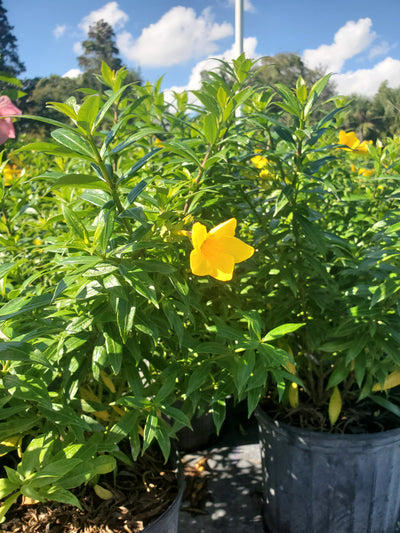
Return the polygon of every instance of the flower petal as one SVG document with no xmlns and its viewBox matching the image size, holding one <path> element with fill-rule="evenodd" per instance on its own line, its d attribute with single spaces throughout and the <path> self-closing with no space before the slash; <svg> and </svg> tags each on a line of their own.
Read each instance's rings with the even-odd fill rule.
<svg viewBox="0 0 400 533">
<path fill-rule="evenodd" d="M 215 272 L 213 266 L 208 259 L 200 250 L 195 249 L 190 252 L 190 267 L 193 274 L 199 276 L 211 275 L 211 272 Z"/>
<path fill-rule="evenodd" d="M 212 263 L 209 258 L 209 261 L 212 265 L 212 270 L 209 275 L 220 281 L 228 281 L 232 280 L 235 261 L 233 256 L 225 253 L 219 253 L 218 256 L 214 257 Z"/>
<path fill-rule="evenodd" d="M 254 248 L 235 237 L 224 236 L 219 239 L 218 240 L 221 248 L 224 252 L 233 256 L 235 263 L 239 263 L 246 260 L 251 257 L 254 253 Z"/>
<path fill-rule="evenodd" d="M 214 237 L 229 236 L 234 236 L 237 224 L 237 220 L 234 218 L 232 218 L 224 222 L 213 228 L 209 231 L 209 235 L 213 235 Z"/>
<path fill-rule="evenodd" d="M 199 222 L 197 222 L 193 225 L 192 230 L 192 235 L 191 235 L 193 247 L 196 249 L 199 249 L 207 237 L 207 230 L 205 226 Z"/>
</svg>

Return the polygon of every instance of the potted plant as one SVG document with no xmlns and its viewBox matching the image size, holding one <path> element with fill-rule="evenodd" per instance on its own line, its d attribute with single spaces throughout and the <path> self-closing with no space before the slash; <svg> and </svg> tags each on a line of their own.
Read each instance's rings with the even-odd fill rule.
<svg viewBox="0 0 400 533">
<path fill-rule="evenodd" d="M 213 292 L 236 300 L 235 285 L 220 285 L 232 277 L 235 263 L 242 263 L 253 254 L 253 248 L 238 238 L 233 212 L 215 211 L 211 217 L 212 201 L 204 206 L 200 200 L 205 193 L 223 203 L 217 180 L 202 191 L 203 180 L 213 180 L 227 163 L 225 155 L 235 158 L 239 148 L 228 131 L 238 128 L 234 110 L 253 92 L 241 86 L 243 59 L 236 64 L 237 83 L 219 94 L 218 116 L 211 115 L 205 106 L 194 118 L 189 115 L 184 96 L 177 97 L 175 110 L 165 101 L 160 87 L 124 85 L 126 70 L 113 71 L 104 63 L 99 78 L 106 90 L 101 94 L 86 89 L 80 104 L 74 98 L 48 104 L 61 114 L 63 122 L 41 117 L 27 117 L 52 124 L 51 139 L 24 144 L 6 156 L 4 163 L 17 160 L 24 169 L 19 180 L 3 186 L 2 207 L 2 305 L 0 310 L 1 400 L 0 438 L 3 470 L 0 483 L 1 519 L 19 504 L 55 501 L 80 508 L 87 497 L 105 501 L 103 510 L 121 495 L 120 470 L 128 471 L 128 477 L 143 478 L 145 495 L 156 492 L 148 512 L 123 516 L 121 528 L 142 521 L 146 531 L 176 531 L 181 490 L 163 464 L 171 455 L 171 442 L 180 428 L 191 427 L 190 420 L 196 412 L 210 411 L 218 431 L 225 416 L 225 399 L 244 383 L 242 351 L 250 360 L 254 335 L 239 311 L 231 306 L 220 315 L 221 298 L 210 298 Z M 268 355 L 261 362 L 264 381 L 270 369 L 281 367 L 290 357 L 281 349 L 272 347 L 266 338 L 260 341 Z M 157 467 L 175 498 L 167 524 L 155 518 L 171 500 L 164 486 L 157 492 L 156 481 L 137 472 L 153 472 Z M 216 89 L 210 85 L 208 94 L 196 94 L 210 105 Z M 207 249 L 224 255 L 209 260 Z M 162 461 L 154 459 L 155 449 L 161 449 Z M 233 336 L 221 335 L 224 323 Z M 239 354 L 232 358 L 232 346 Z"/>
<path fill-rule="evenodd" d="M 398 219 L 396 144 L 389 140 L 386 145 L 361 142 L 352 134 L 338 133 L 344 110 L 338 99 L 321 102 L 321 94 L 329 79 L 327 75 L 308 89 L 301 77 L 293 89 L 277 83 L 274 105 L 280 112 L 271 114 L 269 105 L 261 108 L 258 101 L 246 110 L 253 125 L 257 114 L 258 128 L 251 137 L 254 149 L 247 162 L 255 175 L 254 187 L 247 190 L 247 203 L 243 209 L 256 250 L 242 298 L 242 308 L 251 309 L 259 318 L 258 330 L 275 328 L 288 322 L 303 325 L 275 343 L 292 355 L 292 360 L 271 379 L 266 389 L 243 386 L 238 398 L 248 398 L 252 406 L 259 401 L 257 410 L 264 470 L 265 520 L 270 532 L 394 532 L 400 508 L 396 468 L 399 458 L 399 406 L 396 386 L 400 384 L 399 360 L 400 322 L 398 311 L 399 299 Z"/>
</svg>

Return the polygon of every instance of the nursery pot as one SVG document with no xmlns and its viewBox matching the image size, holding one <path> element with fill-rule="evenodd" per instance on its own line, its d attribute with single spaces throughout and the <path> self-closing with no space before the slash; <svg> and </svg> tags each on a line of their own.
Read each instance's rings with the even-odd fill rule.
<svg viewBox="0 0 400 533">
<path fill-rule="evenodd" d="M 270 533 L 395 533 L 400 513 L 400 429 L 367 434 L 333 434 L 301 429 L 271 419 L 259 406 L 255 411 L 258 422 L 263 472 L 264 521 Z"/>
<path fill-rule="evenodd" d="M 146 526 L 142 531 L 142 533 L 178 533 L 178 524 L 181 501 L 185 486 L 183 466 L 180 460 L 178 452 L 173 451 L 173 456 L 170 461 L 175 466 L 178 483 L 178 493 L 175 499 L 165 511 L 155 520 Z"/>
</svg>

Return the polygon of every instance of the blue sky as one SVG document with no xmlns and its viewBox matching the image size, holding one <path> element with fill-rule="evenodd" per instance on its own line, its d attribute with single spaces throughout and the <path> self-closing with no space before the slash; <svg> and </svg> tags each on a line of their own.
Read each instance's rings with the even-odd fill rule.
<svg viewBox="0 0 400 533">
<path fill-rule="evenodd" d="M 198 88 L 201 69 L 215 67 L 214 57 L 233 58 L 234 51 L 235 0 L 28 0 L 2 0 L 17 40 L 19 56 L 26 66 L 25 77 L 46 76 L 53 74 L 73 76 L 77 74 L 80 43 L 85 39 L 88 26 L 101 17 L 114 27 L 121 58 L 126 65 L 140 70 L 142 79 L 152 82 L 164 75 L 163 89 Z M 244 0 L 244 47 L 247 56 L 253 58 L 285 52 L 294 52 L 300 55 L 309 67 L 320 66 L 327 72 L 333 72 L 338 89 L 343 94 L 357 93 L 372 96 L 384 80 L 392 87 L 400 87 L 400 36 L 398 30 L 400 15 L 400 0 L 337 0 L 330 2 L 319 0 Z"/>
</svg>

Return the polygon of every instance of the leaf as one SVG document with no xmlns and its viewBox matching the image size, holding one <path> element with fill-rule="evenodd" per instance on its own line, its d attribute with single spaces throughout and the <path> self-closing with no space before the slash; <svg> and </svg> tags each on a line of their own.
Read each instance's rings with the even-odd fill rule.
<svg viewBox="0 0 400 533">
<path fill-rule="evenodd" d="M 121 177 L 118 181 L 118 184 L 122 182 L 130 177 L 147 163 L 154 155 L 160 151 L 160 148 L 156 148 L 149 152 L 133 165 L 127 173 L 122 176 Z"/>
<path fill-rule="evenodd" d="M 144 430 L 143 443 L 143 452 L 148 448 L 156 436 L 159 421 L 154 411 L 153 411 L 147 416 L 146 423 Z"/>
<path fill-rule="evenodd" d="M 146 180 L 142 180 L 129 192 L 127 197 L 129 204 L 132 204 L 141 193 L 146 188 L 147 184 Z"/>
<path fill-rule="evenodd" d="M 292 333 L 305 325 L 305 323 L 288 323 L 277 327 L 268 332 L 266 336 L 262 338 L 262 342 L 269 342 L 290 333 Z"/>
<path fill-rule="evenodd" d="M 43 294 L 43 295 L 31 297 L 23 297 L 12 300 L 5 305 L 0 309 L 0 320 L 6 320 L 20 314 L 29 312 L 41 307 L 48 305 L 52 300 L 52 294 Z"/>
<path fill-rule="evenodd" d="M 67 504 L 75 506 L 82 510 L 82 508 L 78 499 L 75 495 L 68 490 L 58 487 L 51 487 L 47 492 L 48 499 Z"/>
<path fill-rule="evenodd" d="M 289 390 L 288 395 L 289 403 L 292 408 L 297 408 L 299 404 L 299 391 L 297 383 L 292 382 L 289 386 Z"/>
<path fill-rule="evenodd" d="M 88 142 L 80 135 L 76 131 L 72 131 L 67 129 L 60 128 L 51 132 L 51 136 L 60 144 L 77 153 L 85 156 L 91 158 L 89 159 L 95 160 L 95 155 L 92 148 Z"/>
<path fill-rule="evenodd" d="M 225 399 L 220 399 L 214 400 L 211 405 L 211 407 L 210 411 L 212 412 L 214 424 L 215 424 L 217 434 L 219 434 L 219 432 L 225 419 L 226 413 L 226 404 Z"/>
<path fill-rule="evenodd" d="M 137 425 L 139 412 L 137 409 L 134 409 L 129 411 L 120 418 L 110 429 L 106 436 L 105 445 L 108 446 L 111 444 L 117 444 L 135 429 Z"/>
<path fill-rule="evenodd" d="M 95 484 L 93 488 L 96 494 L 100 499 L 105 500 L 109 500 L 114 498 L 114 496 L 112 492 L 98 484 Z"/>
<path fill-rule="evenodd" d="M 75 213 L 64 204 L 62 208 L 65 220 L 69 228 L 71 229 L 75 236 L 79 238 L 85 242 L 85 244 L 89 244 L 89 237 L 86 228 L 82 223 Z"/>
<path fill-rule="evenodd" d="M 186 395 L 188 396 L 195 391 L 199 390 L 200 388 L 207 379 L 210 373 L 211 369 L 211 365 L 206 363 L 199 366 L 195 368 L 191 375 L 189 379 L 188 387 L 186 391 Z"/>
<path fill-rule="evenodd" d="M 94 95 L 90 95 L 86 97 L 83 103 L 80 107 L 77 116 L 77 120 L 78 124 L 85 132 L 90 133 L 93 131 L 94 126 L 94 122 L 98 113 L 101 101 L 100 95 L 96 94 Z"/>
<path fill-rule="evenodd" d="M 332 427 L 335 424 L 340 414 L 342 407 L 342 400 L 339 388 L 335 386 L 330 398 L 328 410 L 329 414 L 329 419 Z"/>
<path fill-rule="evenodd" d="M 115 154 L 130 147 L 131 145 L 144 138 L 144 137 L 162 134 L 166 132 L 161 128 L 156 129 L 156 128 L 145 127 L 140 129 L 138 133 L 133 134 L 124 141 L 115 146 L 110 152 L 110 154 Z"/>
<path fill-rule="evenodd" d="M 206 114 L 208 115 L 205 115 L 203 120 L 204 124 L 204 134 L 209 144 L 213 144 L 215 141 L 217 137 L 218 133 L 218 127 L 217 122 L 215 116 L 211 114 Z"/>
<path fill-rule="evenodd" d="M 377 383 L 372 387 L 372 391 L 375 392 L 381 391 L 388 390 L 397 386 L 400 385 L 400 370 L 395 370 L 387 376 L 383 384 Z"/>
<path fill-rule="evenodd" d="M 96 176 L 92 175 L 76 174 L 68 174 L 62 176 L 55 181 L 51 186 L 51 188 L 64 187 L 73 187 L 87 189 L 94 189 L 108 191 L 109 187 L 101 180 Z"/>
<path fill-rule="evenodd" d="M 75 109 L 70 105 L 66 103 L 56 102 L 47 102 L 46 108 L 47 107 L 52 108 L 62 113 L 70 118 L 75 122 L 76 122 L 77 116 Z"/>
</svg>

